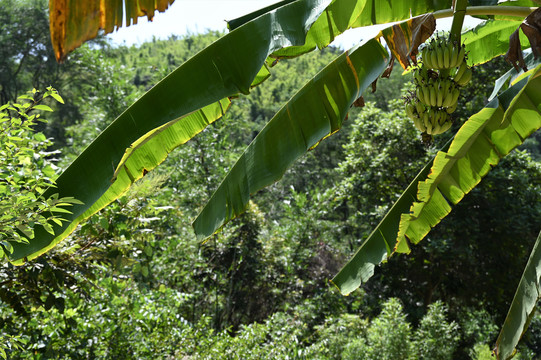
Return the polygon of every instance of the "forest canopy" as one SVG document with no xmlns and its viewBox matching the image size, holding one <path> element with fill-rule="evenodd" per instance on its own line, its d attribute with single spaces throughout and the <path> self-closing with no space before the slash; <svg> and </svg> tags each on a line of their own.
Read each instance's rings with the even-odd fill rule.
<svg viewBox="0 0 541 360">
<path fill-rule="evenodd" d="M 395 71 L 377 82 L 377 91 L 363 93 L 364 107 L 351 107 L 339 130 L 294 162 L 279 181 L 253 195 L 242 214 L 204 243 L 194 235 L 191 223 L 246 149 L 287 102 L 329 64 L 340 64 L 344 52 L 332 46 L 291 59 L 281 58 L 265 67 L 271 76 L 260 85 L 218 104 L 220 119 L 210 123 L 200 134 L 171 152 L 166 160 L 106 207 L 79 224 L 70 235 L 42 255 L 17 267 L 5 260 L 0 267 L 0 309 L 1 347 L 9 358 L 186 358 L 303 359 L 377 359 L 488 359 L 538 234 L 541 211 L 541 135 L 537 131 L 496 166 L 410 254 L 390 257 L 384 266 L 376 267 L 373 278 L 344 298 L 330 281 L 364 241 L 419 172 L 473 114 L 484 108 L 497 80 L 512 68 L 502 57 L 475 67 L 470 85 L 462 88 L 451 131 L 435 137 L 429 146 L 420 142 L 419 131 L 406 113 L 402 97 L 411 95 L 414 74 Z M 112 46 L 103 36 L 73 51 L 61 65 L 56 63 L 49 39 L 46 1 L 7 1 L 0 10 L 4 30 L 1 34 L 0 87 L 2 120 L 29 125 L 10 134 L 12 140 L 33 139 L 22 147 L 26 156 L 8 155 L 9 141 L 3 141 L 0 156 L 13 160 L 13 165 L 1 167 L 1 181 L 32 162 L 39 192 L 58 177 L 122 113 L 169 74 L 226 34 L 212 32 L 154 41 L 135 46 Z M 532 315 L 529 333 L 520 341 L 518 358 L 530 359 L 541 354 L 540 316 Z M 14 203 L 23 190 L 9 192 L 1 187 L 3 209 Z M 75 200 L 63 197 L 67 211 L 78 205 Z M 37 123 L 25 123 L 26 115 L 48 120 Z M 64 213 L 44 220 L 63 223 Z"/>
</svg>

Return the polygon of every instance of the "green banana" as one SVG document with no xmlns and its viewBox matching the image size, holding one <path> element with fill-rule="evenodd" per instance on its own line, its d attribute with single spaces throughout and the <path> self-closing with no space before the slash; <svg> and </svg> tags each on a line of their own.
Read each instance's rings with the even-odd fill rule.
<svg viewBox="0 0 541 360">
<path fill-rule="evenodd" d="M 439 132 L 440 125 L 439 124 L 439 117 L 440 119 L 439 111 L 436 111 L 433 116 L 432 123 L 432 129 L 431 134 L 434 135 L 438 134 Z"/>
<path fill-rule="evenodd" d="M 461 78 L 468 67 L 466 63 L 464 61 L 457 69 L 454 75 L 453 76 L 455 82 L 456 82 Z"/>
<path fill-rule="evenodd" d="M 459 95 L 460 95 L 460 92 L 458 88 L 454 88 L 452 93 L 453 95 L 452 102 L 451 100 L 451 105 L 450 107 L 456 103 L 457 103 Z"/>
<path fill-rule="evenodd" d="M 450 120 L 449 120 L 445 122 L 441 125 L 440 130 L 441 132 L 439 133 L 447 132 L 445 131 L 449 130 L 452 125 L 452 121 Z"/>
<path fill-rule="evenodd" d="M 460 79 L 454 81 L 458 82 L 456 83 L 461 86 L 464 86 L 468 84 L 472 77 L 473 73 L 471 68 L 467 68 L 464 72 L 460 78 Z"/>
<path fill-rule="evenodd" d="M 436 48 L 434 47 L 435 48 L 431 48 L 430 54 L 431 58 L 431 62 L 432 66 L 431 68 L 435 69 L 439 69 L 438 58 Z"/>
<path fill-rule="evenodd" d="M 443 46 L 442 48 L 441 43 L 438 43 L 436 50 L 438 67 L 436 68 L 438 69 L 440 69 L 444 68 L 444 54 L 443 56 L 444 51 Z"/>
<path fill-rule="evenodd" d="M 422 60 L 424 65 L 428 68 L 432 68 L 432 63 L 431 63 L 429 54 L 428 50 L 428 46 L 425 46 L 422 51 Z"/>
<path fill-rule="evenodd" d="M 450 58 L 450 68 L 453 68 L 457 66 L 459 52 L 459 48 L 458 45 L 452 44 L 452 48 Z"/>
<path fill-rule="evenodd" d="M 415 104 L 416 109 L 418 114 L 421 116 L 425 111 L 425 109 L 423 105 L 420 101 L 417 101 Z"/>
<path fill-rule="evenodd" d="M 459 87 L 466 85 L 472 79 L 472 69 L 465 63 L 465 47 L 455 42 L 448 41 L 438 37 L 437 39 L 432 39 L 429 44 L 425 45 L 421 51 L 422 63 L 414 72 L 414 77 L 416 85 L 415 98 L 406 104 L 405 112 L 413 121 L 416 128 L 423 133 L 424 139 L 431 139 L 431 135 L 441 134 L 449 129 L 452 124 L 450 114 L 456 110 L 460 93 Z M 450 77 L 444 76 L 438 70 L 449 69 Z"/>
<path fill-rule="evenodd" d="M 452 105 L 453 94 L 453 90 L 449 89 L 451 90 L 448 90 L 444 99 L 442 103 L 443 108 L 444 107 L 448 107 Z"/>
<path fill-rule="evenodd" d="M 432 134 L 432 135 L 436 135 L 441 133 L 441 125 L 438 123 L 437 123 L 433 125 Z"/>
<path fill-rule="evenodd" d="M 458 102 L 456 102 L 450 106 L 446 108 L 446 112 L 449 114 L 453 113 L 456 109 L 458 104 Z"/>
<path fill-rule="evenodd" d="M 426 129 L 427 128 L 428 130 L 429 124 L 431 129 L 430 120 L 429 112 L 428 111 L 423 114 L 423 123 Z"/>
<path fill-rule="evenodd" d="M 426 127 L 425 127 L 422 119 L 418 117 L 416 118 L 414 118 L 413 121 L 416 128 L 421 132 L 426 132 Z"/>
<path fill-rule="evenodd" d="M 440 116 L 438 120 L 438 122 L 441 126 L 442 125 L 448 121 L 449 121 L 449 115 L 446 111 L 440 110 L 442 111 L 439 111 Z"/>
<path fill-rule="evenodd" d="M 438 89 L 436 89 L 436 106 L 440 107 L 442 106 L 443 98 L 443 90 L 440 83 L 438 87 Z"/>
<path fill-rule="evenodd" d="M 417 86 L 416 91 L 416 97 L 419 101 L 423 101 L 423 97 L 422 88 L 421 86 Z"/>
<path fill-rule="evenodd" d="M 427 106 L 431 106 L 430 103 L 431 101 L 430 88 L 431 87 L 427 86 L 423 88 L 424 100 L 423 104 L 424 103 Z"/>
<path fill-rule="evenodd" d="M 437 91 L 434 84 L 430 86 L 430 106 L 436 106 L 437 104 Z"/>
<path fill-rule="evenodd" d="M 417 117 L 414 111 L 415 110 L 415 106 L 413 104 L 409 103 L 407 105 L 406 103 L 405 111 L 408 117 L 410 117 L 413 121 L 413 119 L 417 118 Z"/>
<path fill-rule="evenodd" d="M 451 86 L 451 82 L 449 79 L 445 79 L 443 82 L 442 89 L 442 100 L 443 98 L 442 104 L 443 102 L 447 96 L 449 92 Z"/>
<path fill-rule="evenodd" d="M 457 67 L 463 64 L 465 55 L 465 49 L 464 45 L 458 45 L 459 49 L 459 52 L 457 56 L 455 67 Z"/>
<path fill-rule="evenodd" d="M 448 69 L 450 66 L 450 50 L 448 45 L 444 45 L 443 48 L 443 63 L 444 67 L 442 68 Z"/>
<path fill-rule="evenodd" d="M 433 122 L 429 121 L 426 127 L 426 130 L 427 134 L 432 134 L 433 126 L 432 127 L 432 123 Z"/>
</svg>

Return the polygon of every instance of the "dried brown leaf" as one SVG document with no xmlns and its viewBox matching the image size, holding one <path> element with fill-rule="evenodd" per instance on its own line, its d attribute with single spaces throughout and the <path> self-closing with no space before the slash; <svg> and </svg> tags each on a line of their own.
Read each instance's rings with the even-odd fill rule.
<svg viewBox="0 0 541 360">
<path fill-rule="evenodd" d="M 131 24 L 137 24 L 138 17 L 146 15 L 148 19 L 152 20 L 155 10 L 162 12 L 175 0 L 128 0 L 124 1 L 120 0 L 97 1 L 93 0 L 49 0 L 49 9 L 51 39 L 57 61 L 62 62 L 69 53 L 84 42 L 97 36 L 99 30 L 103 29 L 105 34 L 109 33 L 122 26 L 123 15 L 125 15 L 127 26 Z"/>
<path fill-rule="evenodd" d="M 360 97 L 356 100 L 355 101 L 353 104 L 353 106 L 358 107 L 364 107 L 365 105 L 364 99 L 362 95 L 361 97 Z"/>
<path fill-rule="evenodd" d="M 524 33 L 529 39 L 534 57 L 537 58 L 541 53 L 541 8 L 538 8 L 528 16 L 524 20 L 520 27 Z"/>
<path fill-rule="evenodd" d="M 418 54 L 418 50 L 419 46 L 425 42 L 434 32 L 436 28 L 436 20 L 432 14 L 424 14 L 426 15 L 419 16 L 412 19 L 412 29 L 413 27 L 412 38 L 413 40 L 410 47 L 408 55 L 416 62 L 416 55 Z"/>
<path fill-rule="evenodd" d="M 519 36 L 519 30 L 521 29 L 527 37 L 529 41 L 535 58 L 541 55 L 541 8 L 538 8 L 527 16 L 523 22 L 515 32 L 509 37 L 509 49 L 505 56 L 505 59 L 512 64 L 517 71 L 521 69 L 525 72 L 527 71 L 527 67 L 524 61 Z"/>
<path fill-rule="evenodd" d="M 395 60 L 395 58 L 393 54 L 391 54 L 391 58 L 389 63 L 383 73 L 382 72 L 381 78 L 389 78 L 392 72 L 394 66 Z"/>
<path fill-rule="evenodd" d="M 523 58 L 519 36 L 519 29 L 518 29 L 510 35 L 509 42 L 509 48 L 505 56 L 506 61 L 513 65 L 514 68 L 518 71 L 522 69 L 527 72 L 527 68 Z"/>
<path fill-rule="evenodd" d="M 425 14 L 394 25 L 382 31 L 382 35 L 394 56 L 399 62 L 404 69 L 406 69 L 411 66 L 410 61 L 416 64 L 416 56 L 418 53 L 418 47 L 428 39 L 434 33 L 436 26 L 436 22 L 433 14 Z"/>
<path fill-rule="evenodd" d="M 378 78 L 375 79 L 377 80 L 374 80 L 371 84 L 372 89 L 372 93 L 375 93 L 377 89 L 377 82 Z"/>
</svg>

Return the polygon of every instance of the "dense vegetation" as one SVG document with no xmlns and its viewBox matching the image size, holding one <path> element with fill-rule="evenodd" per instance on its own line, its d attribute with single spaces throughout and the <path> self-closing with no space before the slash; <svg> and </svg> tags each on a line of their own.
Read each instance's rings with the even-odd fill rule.
<svg viewBox="0 0 541 360">
<path fill-rule="evenodd" d="M 0 266 L 0 332 L 10 358 L 61 359 L 87 358 L 302 359 L 487 359 L 536 236 L 541 215 L 541 149 L 539 133 L 527 141 L 523 148 L 506 157 L 430 236 L 408 256 L 396 256 L 378 270 L 373 280 L 346 298 L 328 283 L 422 166 L 450 134 L 437 139 L 434 147 L 424 147 L 398 99 L 410 86 L 410 77 L 394 72 L 390 79 L 379 80 L 377 92 L 365 95 L 366 107 L 352 108 L 344 130 L 323 142 L 296 164 L 280 182 L 257 194 L 246 213 L 204 244 L 197 241 L 189 224 L 241 152 L 282 104 L 324 65 L 341 52 L 331 48 L 296 59 L 280 61 L 272 70 L 272 78 L 245 97 L 236 98 L 230 111 L 210 129 L 172 153 L 158 169 L 148 174 L 125 195 L 78 228 L 66 241 L 39 259 L 18 267 L 5 262 Z M 64 167 L 132 102 L 185 60 L 223 34 L 215 33 L 159 40 L 136 47 L 112 47 L 102 38 L 73 52 L 63 66 L 55 64 L 48 41 L 43 1 L 7 2 L 0 10 L 0 17 L 13 31 L 1 31 L 0 93 L 3 103 L 12 102 L 32 88 L 56 87 L 66 104 L 47 102 L 55 111 L 47 113 L 48 125 L 33 126 L 34 138 L 61 153 L 37 151 L 35 158 Z M 479 68 L 457 111 L 459 119 L 482 107 L 495 79 L 509 68 L 502 60 Z M 541 355 L 540 316 L 536 316 L 519 352 L 527 360 Z M 2 201 L 13 200 L 17 193 L 4 193 Z M 10 14 L 24 10 L 19 23 Z M 46 182 L 55 181 L 48 168 Z"/>
</svg>

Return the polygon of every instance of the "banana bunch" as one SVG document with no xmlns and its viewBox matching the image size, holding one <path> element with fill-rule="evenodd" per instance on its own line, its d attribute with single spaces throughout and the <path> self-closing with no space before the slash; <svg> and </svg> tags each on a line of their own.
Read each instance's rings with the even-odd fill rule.
<svg viewBox="0 0 541 360">
<path fill-rule="evenodd" d="M 429 79 L 426 83 L 417 86 L 416 93 L 417 98 L 425 105 L 433 107 L 442 107 L 453 110 L 448 113 L 452 113 L 456 107 L 460 92 L 457 85 L 449 78 L 443 79 Z"/>
<path fill-rule="evenodd" d="M 414 122 L 417 129 L 423 133 L 423 139 L 431 139 L 432 135 L 440 134 L 448 130 L 452 124 L 451 114 L 456 110 L 461 87 L 466 86 L 472 78 L 472 70 L 467 64 L 465 60 L 466 55 L 464 46 L 437 36 L 421 50 L 422 64 L 414 70 L 415 91 L 406 98 L 406 113 Z"/>
<path fill-rule="evenodd" d="M 449 69 L 460 66 L 463 62 L 465 55 L 465 46 L 459 46 L 456 42 L 447 41 L 446 39 L 438 37 L 439 38 L 434 39 L 426 46 L 424 48 L 421 53 L 424 64 L 429 68 L 434 69 Z"/>
<path fill-rule="evenodd" d="M 430 135 L 438 135 L 448 130 L 452 126 L 452 121 L 448 112 L 444 110 L 428 106 L 426 106 L 419 101 L 414 99 L 406 104 L 406 113 L 413 121 L 416 128 L 423 133 Z"/>
</svg>

